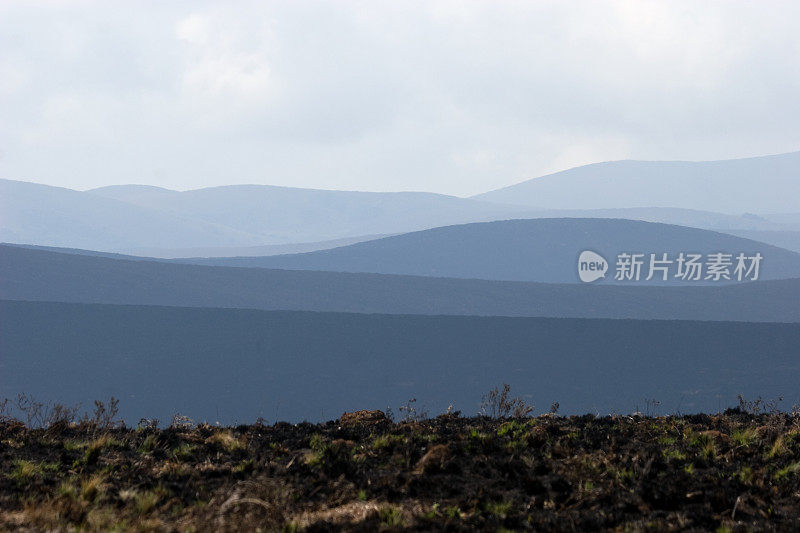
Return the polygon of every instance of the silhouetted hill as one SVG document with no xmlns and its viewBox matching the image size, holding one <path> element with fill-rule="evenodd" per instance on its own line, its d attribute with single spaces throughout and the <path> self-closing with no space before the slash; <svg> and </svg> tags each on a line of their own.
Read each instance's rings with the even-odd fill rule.
<svg viewBox="0 0 800 533">
<path fill-rule="evenodd" d="M 741 213 L 798 212 L 800 207 L 800 152 L 778 155 L 719 161 L 697 162 L 667 161 L 617 161 L 592 164 L 528 180 L 521 183 L 475 196 L 474 199 L 557 209 L 583 209 L 641 207 L 677 207 L 736 214 Z"/>
<path fill-rule="evenodd" d="M 251 422 L 260 415 L 269 420 L 326 420 L 355 409 L 397 407 L 412 398 L 436 415 L 451 404 L 469 414 L 475 413 L 482 394 L 506 381 L 541 413 L 558 400 L 563 414 L 630 412 L 653 397 L 661 402 L 661 413 L 715 411 L 736 403 L 736 394 L 774 398 L 782 395 L 787 407 L 798 402 L 800 325 L 710 322 L 361 315 L 355 314 L 171 308 L 2 301 L 0 307 L 2 369 L 0 387 L 6 397 L 22 391 L 44 399 L 88 405 L 96 398 L 119 397 L 123 415 L 134 424 L 140 416 L 154 416 L 167 423 L 175 412 L 211 422 Z"/>
<path fill-rule="evenodd" d="M 216 307 L 381 313 L 480 315 L 685 319 L 759 321 L 800 321 L 800 279 L 770 281 L 711 287 L 662 287 L 524 283 L 406 276 L 203 266 L 141 260 L 132 261 L 45 251 L 0 244 L 0 295 L 1 299 L 204 307 Z"/>
<path fill-rule="evenodd" d="M 800 277 L 800 254 L 747 239 L 701 229 L 629 220 L 568 218 L 553 219 L 512 220 L 443 227 L 384 238 L 332 249 L 300 254 L 248 258 L 242 257 L 185 260 L 193 263 L 214 265 L 349 272 L 362 272 L 554 283 L 578 283 L 577 258 L 582 251 L 591 250 L 602 254 L 610 264 L 610 271 L 601 283 L 614 283 L 614 263 L 618 253 L 645 253 L 647 261 L 640 284 L 660 282 L 659 276 L 646 283 L 649 253 L 660 255 L 666 251 L 674 260 L 679 252 L 750 254 L 760 252 L 763 257 L 759 279 L 780 279 Z M 672 275 L 666 283 L 680 283 Z"/>
</svg>

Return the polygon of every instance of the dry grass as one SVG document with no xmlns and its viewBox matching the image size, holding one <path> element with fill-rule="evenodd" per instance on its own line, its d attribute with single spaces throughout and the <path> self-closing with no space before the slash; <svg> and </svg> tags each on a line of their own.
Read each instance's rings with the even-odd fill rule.
<svg viewBox="0 0 800 533">
<path fill-rule="evenodd" d="M 18 425 L 0 424 L 3 479 L 0 483 L 0 530 L 80 530 L 84 531 L 137 530 L 221 531 L 264 530 L 501 530 L 633 530 L 800 529 L 800 442 L 797 421 L 774 414 L 731 414 L 715 416 L 657 417 L 542 417 L 499 420 L 450 416 L 396 423 L 378 417 L 354 422 L 221 428 L 204 425 L 138 430 L 65 427 L 59 431 L 31 430 Z"/>
</svg>

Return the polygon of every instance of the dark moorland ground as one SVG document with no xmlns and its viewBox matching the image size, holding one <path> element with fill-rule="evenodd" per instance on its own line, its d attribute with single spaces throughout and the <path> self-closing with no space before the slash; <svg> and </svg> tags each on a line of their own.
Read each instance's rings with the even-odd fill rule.
<svg viewBox="0 0 800 533">
<path fill-rule="evenodd" d="M 98 422 L 54 423 L 47 429 L 32 429 L 8 417 L 0 425 L 0 530 L 162 530 L 166 531 L 313 530 L 621 530 L 797 530 L 800 526 L 800 419 L 797 415 L 740 408 L 719 415 L 579 417 L 461 418 L 455 413 L 422 420 L 411 409 L 403 422 L 394 423 L 377 412 L 364 412 L 321 424 L 258 424 L 228 428 L 194 424 L 179 418 L 164 430 L 144 422 L 136 430 Z"/>
</svg>

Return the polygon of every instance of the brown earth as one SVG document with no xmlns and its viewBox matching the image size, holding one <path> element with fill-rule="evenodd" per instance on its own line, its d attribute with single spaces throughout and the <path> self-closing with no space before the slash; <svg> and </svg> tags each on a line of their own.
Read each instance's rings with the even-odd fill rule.
<svg viewBox="0 0 800 533">
<path fill-rule="evenodd" d="M 241 531 L 410 530 L 655 530 L 800 530 L 800 420 L 787 414 L 753 416 L 731 411 L 718 416 L 648 417 L 543 417 L 518 419 L 461 418 L 451 415 L 428 420 L 394 423 L 374 412 L 342 417 L 347 423 L 254 425 L 224 428 L 205 425 L 168 428 L 102 429 L 89 422 L 32 430 L 17 422 L 0 423 L 0 529 L 20 531 L 73 530 Z"/>
</svg>

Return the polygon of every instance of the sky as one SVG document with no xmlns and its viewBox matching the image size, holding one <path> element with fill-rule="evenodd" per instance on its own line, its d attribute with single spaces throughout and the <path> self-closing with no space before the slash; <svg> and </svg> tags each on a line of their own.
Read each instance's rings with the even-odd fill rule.
<svg viewBox="0 0 800 533">
<path fill-rule="evenodd" d="M 72 1 L 3 0 L 0 4 L 0 177 L 82 189 L 129 182 L 183 190 L 241 182 L 327 189 L 385 191 L 416 190 L 467 196 L 586 163 L 620 159 L 711 160 L 800 151 L 800 2 L 503 1 L 223 2 Z"/>
</svg>

